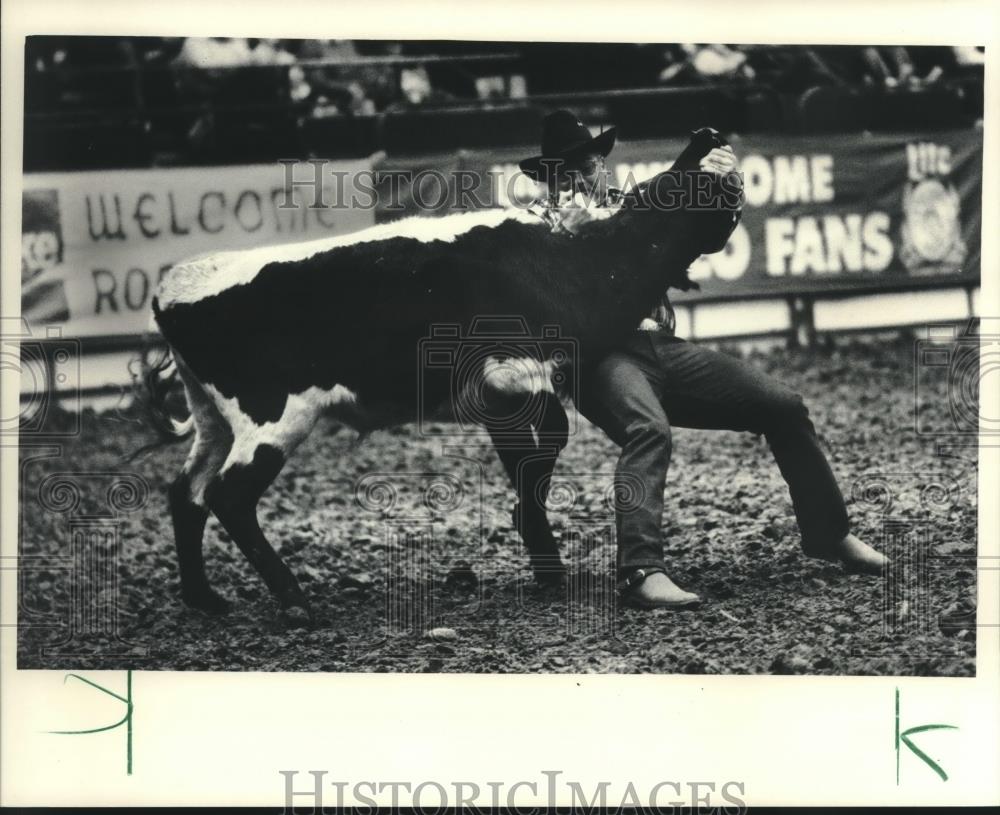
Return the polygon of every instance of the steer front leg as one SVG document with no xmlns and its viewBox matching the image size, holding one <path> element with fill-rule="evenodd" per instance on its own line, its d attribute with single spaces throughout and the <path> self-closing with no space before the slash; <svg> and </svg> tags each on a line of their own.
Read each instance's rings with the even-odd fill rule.
<svg viewBox="0 0 1000 815">
<path fill-rule="evenodd" d="M 564 410 L 557 397 L 547 392 L 536 395 L 540 401 L 539 410 L 531 410 L 531 422 L 520 426 L 512 426 L 499 421 L 493 426 L 486 426 L 517 495 L 517 502 L 512 513 L 513 522 L 526 548 L 536 581 L 542 585 L 561 585 L 565 578 L 565 569 L 548 520 L 545 506 L 555 465 L 568 437 L 568 424 Z"/>
</svg>

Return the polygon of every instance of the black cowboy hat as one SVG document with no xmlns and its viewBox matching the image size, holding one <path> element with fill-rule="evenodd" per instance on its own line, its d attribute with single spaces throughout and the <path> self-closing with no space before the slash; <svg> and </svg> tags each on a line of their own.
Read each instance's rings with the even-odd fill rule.
<svg viewBox="0 0 1000 815">
<path fill-rule="evenodd" d="M 575 115 L 566 110 L 560 110 L 546 116 L 543 121 L 542 154 L 519 161 L 519 168 L 529 177 L 538 181 L 545 181 L 549 172 L 558 172 L 564 164 L 568 164 L 589 154 L 608 155 L 615 144 L 616 136 L 616 128 L 612 127 L 593 138 L 588 128 L 579 121 Z"/>
</svg>

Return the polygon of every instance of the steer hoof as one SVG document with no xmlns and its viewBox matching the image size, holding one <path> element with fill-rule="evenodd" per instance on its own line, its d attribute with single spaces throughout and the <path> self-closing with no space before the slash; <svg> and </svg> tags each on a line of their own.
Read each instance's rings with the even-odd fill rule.
<svg viewBox="0 0 1000 815">
<path fill-rule="evenodd" d="M 213 615 L 223 615 L 228 613 L 232 606 L 231 602 L 210 588 L 206 588 L 200 591 L 184 591 L 182 595 L 183 601 L 189 607 Z"/>
<path fill-rule="evenodd" d="M 535 582 L 538 587 L 544 589 L 560 589 L 564 587 L 566 582 L 566 571 L 564 567 L 558 566 L 559 567 L 534 568 L 533 573 Z"/>
<path fill-rule="evenodd" d="M 292 628 L 304 628 L 311 627 L 313 621 L 313 617 L 311 612 L 307 606 L 299 605 L 292 605 L 282 609 L 280 613 L 280 617 L 285 626 Z"/>
</svg>

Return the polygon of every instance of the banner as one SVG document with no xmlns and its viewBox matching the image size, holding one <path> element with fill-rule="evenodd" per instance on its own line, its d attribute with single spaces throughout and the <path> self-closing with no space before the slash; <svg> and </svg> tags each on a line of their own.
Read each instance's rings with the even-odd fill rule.
<svg viewBox="0 0 1000 815">
<path fill-rule="evenodd" d="M 721 299 L 844 291 L 870 291 L 927 285 L 978 285 L 980 273 L 982 134 L 980 130 L 902 135 L 756 136 L 732 139 L 744 176 L 747 199 L 742 219 L 724 251 L 699 259 L 690 272 L 701 287 L 700 292 L 674 293 L 676 300 Z M 416 188 L 405 188 L 394 197 L 380 196 L 380 220 L 429 210 L 438 213 L 479 203 L 526 206 L 538 193 L 535 184 L 518 171 L 517 160 L 538 151 L 534 146 L 490 151 L 465 151 L 460 154 L 457 174 L 453 172 L 454 157 L 440 157 L 439 174 L 430 172 L 428 159 L 415 160 L 410 166 L 423 171 Z M 619 142 L 607 159 L 614 183 L 625 188 L 668 168 L 687 140 Z M 450 188 L 442 194 L 439 177 L 448 178 Z M 393 159 L 393 171 L 407 165 L 405 159 Z"/>
<path fill-rule="evenodd" d="M 277 163 L 267 165 L 40 174 L 24 175 L 22 231 L 22 316 L 32 325 L 63 324 L 63 336 L 136 334 L 150 329 L 150 302 L 162 274 L 175 262 L 206 252 L 316 239 L 355 231 L 374 224 L 373 209 L 338 205 L 352 192 L 351 181 L 361 170 L 371 170 L 371 159 L 287 166 Z M 316 207 L 316 188 L 296 182 L 320 177 L 325 206 Z"/>
<path fill-rule="evenodd" d="M 173 263 L 204 252 L 306 240 L 351 232 L 405 215 L 438 215 L 479 206 L 527 206 L 538 193 L 535 184 L 517 170 L 517 160 L 537 151 L 536 146 L 379 160 L 377 178 L 372 178 L 373 159 L 317 163 L 41 174 L 24 176 L 22 235 L 22 315 L 33 325 L 63 324 L 63 336 L 141 333 L 150 327 L 150 302 L 161 276 Z M 747 199 L 743 217 L 724 251 L 699 259 L 690 270 L 701 291 L 672 294 L 676 300 L 729 299 L 948 285 L 978 286 L 980 271 L 982 132 L 972 130 L 908 135 L 755 136 L 733 140 L 745 180 Z M 608 158 L 613 181 L 624 188 L 669 167 L 686 140 L 620 142 Z M 325 206 L 315 207 L 315 179 L 320 178 Z"/>
</svg>

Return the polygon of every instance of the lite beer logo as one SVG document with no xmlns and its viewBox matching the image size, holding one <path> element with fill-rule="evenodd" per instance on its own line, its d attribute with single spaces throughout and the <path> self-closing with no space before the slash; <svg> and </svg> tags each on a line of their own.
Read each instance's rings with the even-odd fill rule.
<svg viewBox="0 0 1000 815">
<path fill-rule="evenodd" d="M 907 179 L 903 191 L 902 204 L 904 217 L 900 232 L 900 260 L 913 275 L 935 274 L 959 271 L 968 251 L 961 233 L 959 193 L 949 180 L 952 167 L 951 149 L 946 145 L 922 142 L 907 144 Z"/>
</svg>

